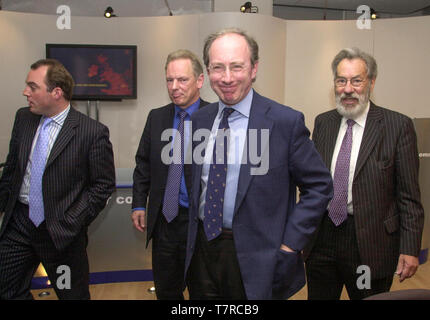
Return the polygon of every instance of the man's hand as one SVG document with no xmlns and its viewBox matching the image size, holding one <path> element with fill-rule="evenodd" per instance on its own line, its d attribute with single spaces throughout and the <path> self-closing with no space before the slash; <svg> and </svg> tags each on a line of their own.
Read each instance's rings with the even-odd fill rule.
<svg viewBox="0 0 430 320">
<path fill-rule="evenodd" d="M 419 264 L 418 257 L 402 254 L 400 254 L 397 267 L 395 274 L 397 274 L 399 277 L 400 282 L 404 281 L 404 280 L 413 276 L 416 272 L 418 268 Z"/>
<path fill-rule="evenodd" d="M 134 227 L 139 231 L 142 232 L 144 232 L 146 228 L 146 225 L 145 221 L 146 217 L 146 211 L 144 210 L 136 210 L 132 212 L 131 220 L 132 219 Z"/>
</svg>

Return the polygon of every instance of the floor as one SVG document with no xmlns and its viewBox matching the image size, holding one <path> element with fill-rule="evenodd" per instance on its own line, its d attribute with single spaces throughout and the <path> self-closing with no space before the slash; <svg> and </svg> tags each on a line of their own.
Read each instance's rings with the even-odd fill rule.
<svg viewBox="0 0 430 320">
<path fill-rule="evenodd" d="M 93 300 L 156 300 L 156 297 L 154 293 L 150 292 L 150 288 L 153 286 L 153 282 L 126 282 L 124 283 L 115 283 L 92 285 L 90 287 L 91 296 Z M 408 279 L 401 283 L 396 279 L 394 279 L 391 291 L 409 289 L 430 289 L 430 262 L 421 265 L 414 277 Z M 32 290 L 33 295 L 36 300 L 56 300 L 57 298 L 53 289 Z M 306 286 L 293 296 L 289 300 L 307 300 L 307 295 Z M 341 299 L 344 300 L 349 300 L 346 291 L 344 290 Z M 49 293 L 49 295 L 44 295 L 45 291 Z M 186 298 L 187 300 L 187 293 L 185 293 Z"/>
</svg>

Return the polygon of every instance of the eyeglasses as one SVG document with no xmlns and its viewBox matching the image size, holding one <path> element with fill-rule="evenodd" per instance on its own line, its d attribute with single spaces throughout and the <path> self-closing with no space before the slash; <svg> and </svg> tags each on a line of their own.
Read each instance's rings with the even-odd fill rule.
<svg viewBox="0 0 430 320">
<path fill-rule="evenodd" d="M 357 88 L 358 88 L 362 87 L 365 80 L 358 78 L 348 79 L 340 77 L 338 78 L 336 78 L 334 82 L 335 82 L 335 86 L 341 88 L 346 87 L 346 86 L 348 82 L 349 81 L 352 87 Z"/>
<path fill-rule="evenodd" d="M 236 63 L 229 66 L 227 66 L 222 64 L 218 64 L 210 65 L 208 68 L 212 73 L 220 76 L 221 75 L 225 75 L 227 69 L 230 70 L 231 73 L 235 74 L 239 74 L 243 72 L 247 67 L 245 65 L 241 64 L 236 64 Z"/>
</svg>

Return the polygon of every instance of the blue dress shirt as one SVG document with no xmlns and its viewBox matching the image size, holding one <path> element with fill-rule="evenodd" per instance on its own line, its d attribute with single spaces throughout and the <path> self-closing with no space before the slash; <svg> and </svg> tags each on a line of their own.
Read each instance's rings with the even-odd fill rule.
<svg viewBox="0 0 430 320">
<path fill-rule="evenodd" d="M 185 117 L 184 130 L 184 150 L 181 151 L 187 150 L 190 134 L 189 133 L 191 120 L 190 118 L 193 113 L 199 108 L 200 102 L 200 97 L 197 101 L 185 109 L 182 109 L 178 106 L 175 105 L 175 113 L 173 121 L 173 128 L 178 129 L 179 124 L 180 120 L 179 111 L 183 110 L 187 112 L 187 116 Z M 189 206 L 189 199 L 187 190 L 185 182 L 184 169 L 182 173 L 180 189 L 179 194 L 179 205 L 188 208 Z M 133 208 L 133 211 L 140 210 L 146 210 L 146 207 L 141 207 L 137 208 Z M 172 149 L 174 145 L 174 141 L 172 142 Z M 178 131 L 173 131 L 176 132 Z"/>
<path fill-rule="evenodd" d="M 245 143 L 247 135 L 247 131 L 253 94 L 253 89 L 251 89 L 245 98 L 237 104 L 233 106 L 227 106 L 219 100 L 219 109 L 211 130 L 211 134 L 209 140 L 205 153 L 205 157 L 202 169 L 201 184 L 201 193 L 199 203 L 199 216 L 203 221 L 207 186 L 210 164 L 212 159 L 214 143 L 216 138 L 217 132 L 222 116 L 223 109 L 227 107 L 233 108 L 235 111 L 229 116 L 228 121 L 230 129 L 230 141 L 228 153 L 227 166 L 226 186 L 225 190 L 223 208 L 223 228 L 231 229 L 239 178 L 240 169 L 243 156 Z"/>
</svg>

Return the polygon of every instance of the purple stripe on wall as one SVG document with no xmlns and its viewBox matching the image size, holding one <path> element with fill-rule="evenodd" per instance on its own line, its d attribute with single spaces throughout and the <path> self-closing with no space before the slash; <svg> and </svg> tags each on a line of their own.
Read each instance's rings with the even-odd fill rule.
<svg viewBox="0 0 430 320">
<path fill-rule="evenodd" d="M 107 283 L 128 282 L 153 281 L 153 277 L 152 270 L 128 270 L 124 271 L 118 271 L 100 272 L 96 272 L 90 273 L 90 284 L 102 284 Z M 33 277 L 32 282 L 31 289 L 39 289 L 50 288 L 51 286 L 47 284 L 48 277 Z"/>
</svg>

